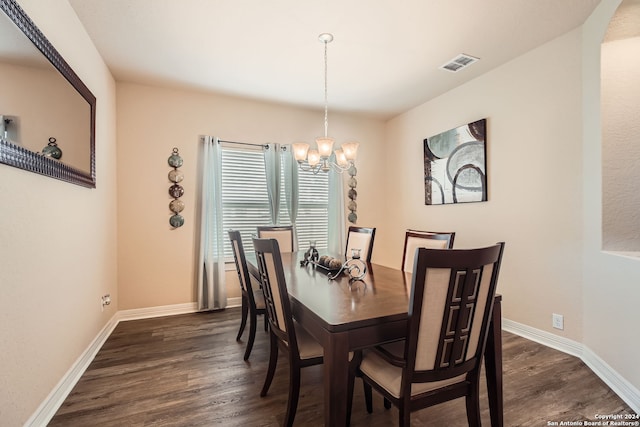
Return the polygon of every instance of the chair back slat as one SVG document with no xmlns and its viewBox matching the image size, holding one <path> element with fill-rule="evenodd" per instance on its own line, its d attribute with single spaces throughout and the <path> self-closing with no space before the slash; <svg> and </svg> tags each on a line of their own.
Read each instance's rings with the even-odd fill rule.
<svg viewBox="0 0 640 427">
<path fill-rule="evenodd" d="M 492 247 L 468 250 L 439 250 L 420 248 L 416 251 L 409 311 L 409 329 L 405 356 L 409 366 L 407 380 L 415 382 L 430 381 L 452 378 L 479 366 L 484 349 L 496 289 L 497 279 L 504 243 L 500 243 Z"/>
<path fill-rule="evenodd" d="M 345 259 L 350 259 L 352 256 L 352 249 L 360 249 L 360 259 L 370 263 L 372 254 L 376 228 L 350 226 L 348 230 L 347 241 L 345 253 Z"/>
<path fill-rule="evenodd" d="M 422 247 L 436 249 L 452 249 L 455 236 L 455 232 L 436 232 L 412 230 L 407 230 L 405 234 L 405 238 L 402 263 L 402 270 L 404 271 L 411 272 L 413 268 L 416 249 Z"/>
<path fill-rule="evenodd" d="M 286 285 L 278 241 L 275 239 L 259 239 L 254 238 L 253 240 L 256 256 L 268 317 L 269 324 L 274 334 L 287 343 L 297 349 L 289 298 Z"/>
</svg>

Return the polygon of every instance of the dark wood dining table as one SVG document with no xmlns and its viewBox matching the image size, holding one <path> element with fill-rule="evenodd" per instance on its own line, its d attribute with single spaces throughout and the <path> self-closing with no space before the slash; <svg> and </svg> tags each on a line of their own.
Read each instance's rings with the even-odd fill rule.
<svg viewBox="0 0 640 427">
<path fill-rule="evenodd" d="M 411 273 L 368 262 L 366 275 L 362 280 L 350 283 L 348 276 L 344 274 L 330 281 L 326 272 L 314 265 L 301 266 L 302 252 L 282 253 L 283 266 L 294 318 L 317 339 L 324 349 L 324 426 L 338 427 L 347 425 L 347 387 L 349 371 L 349 352 L 405 337 L 408 305 L 411 285 Z M 489 405 L 492 427 L 503 427 L 501 308 L 501 296 L 496 294 L 491 324 L 484 357 Z M 258 277 L 254 254 L 246 254 L 250 272 Z"/>
</svg>

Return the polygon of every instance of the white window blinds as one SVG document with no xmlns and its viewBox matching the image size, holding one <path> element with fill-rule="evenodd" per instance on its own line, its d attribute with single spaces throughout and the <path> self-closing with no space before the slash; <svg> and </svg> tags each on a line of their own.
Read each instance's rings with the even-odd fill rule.
<svg viewBox="0 0 640 427">
<path fill-rule="evenodd" d="M 235 147 L 223 146 L 222 155 L 222 189 L 223 225 L 225 234 L 231 229 L 240 231 L 246 252 L 253 250 L 252 238 L 256 233 L 256 227 L 260 225 L 270 225 L 270 220 L 263 152 L 259 150 L 245 149 Z M 302 250 L 307 248 L 310 240 L 315 240 L 319 249 L 327 247 L 328 223 L 328 176 L 322 172 L 317 175 L 300 171 L 299 176 L 299 209 L 296 227 L 298 234 L 299 247 Z M 283 193 L 280 199 L 280 221 L 282 225 L 290 224 Z M 225 255 L 231 259 L 232 253 L 229 239 L 225 239 Z M 284 183 L 281 187 L 284 192 Z"/>
</svg>

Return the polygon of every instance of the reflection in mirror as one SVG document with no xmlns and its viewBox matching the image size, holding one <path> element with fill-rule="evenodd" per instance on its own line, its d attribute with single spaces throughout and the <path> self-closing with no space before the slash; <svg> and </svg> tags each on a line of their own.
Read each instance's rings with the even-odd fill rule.
<svg viewBox="0 0 640 427">
<path fill-rule="evenodd" d="M 30 19 L 14 0 L 0 0 L 0 7 L 5 14 L 0 14 L 0 79 L 3 83 L 0 100 L 0 162 L 87 187 L 95 187 L 95 99 L 93 95 Z"/>
</svg>

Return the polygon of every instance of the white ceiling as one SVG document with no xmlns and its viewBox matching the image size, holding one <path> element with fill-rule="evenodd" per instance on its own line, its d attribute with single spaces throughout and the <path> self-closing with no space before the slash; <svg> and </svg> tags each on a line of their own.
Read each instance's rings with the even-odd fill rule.
<svg viewBox="0 0 640 427">
<path fill-rule="evenodd" d="M 601 0 L 326 0 L 322 1 L 290 0 L 69 0 L 117 81 L 183 87 L 316 108 L 324 106 L 323 44 L 317 40 L 320 33 L 329 32 L 336 38 L 328 46 L 328 87 L 329 109 L 361 113 L 382 118 L 389 118 L 435 97 L 581 25 Z M 481 58 L 478 62 L 457 73 L 440 70 L 440 66 L 461 53 Z"/>
</svg>

